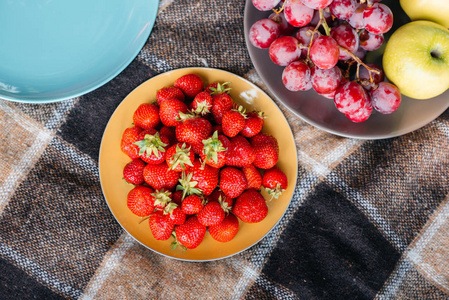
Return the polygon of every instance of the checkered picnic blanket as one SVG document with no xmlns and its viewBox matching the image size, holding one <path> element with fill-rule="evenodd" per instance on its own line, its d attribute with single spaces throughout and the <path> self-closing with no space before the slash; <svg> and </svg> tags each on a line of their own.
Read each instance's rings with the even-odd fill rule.
<svg viewBox="0 0 449 300">
<path fill-rule="evenodd" d="M 111 114 L 124 97 L 141 83 L 153 76 L 173 69 L 192 66 L 204 66 L 224 69 L 244 77 L 268 92 L 252 65 L 244 43 L 243 22 L 244 1 L 186 0 L 162 0 L 156 24 L 145 46 L 136 58 L 120 75 L 104 86 L 82 97 L 52 104 L 36 105 L 0 101 L 0 299 L 352 299 L 449 299 L 449 110 L 421 129 L 397 138 L 369 141 L 337 137 L 313 127 L 299 119 L 278 102 L 292 128 L 298 150 L 299 166 L 297 186 L 290 205 L 280 223 L 259 243 L 247 250 L 230 258 L 211 262 L 195 263 L 170 259 L 145 248 L 124 231 L 110 213 L 101 191 L 98 170 L 98 156 L 101 137 Z"/>
</svg>

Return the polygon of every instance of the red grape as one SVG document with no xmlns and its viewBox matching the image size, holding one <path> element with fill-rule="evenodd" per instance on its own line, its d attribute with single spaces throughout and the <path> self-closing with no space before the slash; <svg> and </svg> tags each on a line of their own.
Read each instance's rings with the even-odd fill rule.
<svg viewBox="0 0 449 300">
<path fill-rule="evenodd" d="M 365 105 L 357 111 L 351 114 L 345 114 L 346 117 L 352 121 L 356 123 L 358 123 L 366 121 L 370 116 L 373 110 L 373 106 L 367 100 L 367 104 Z"/>
<path fill-rule="evenodd" d="M 363 20 L 363 13 L 367 6 L 364 3 L 359 5 L 358 6 L 352 16 L 347 20 L 350 25 L 356 29 L 363 29 L 365 26 Z"/>
<path fill-rule="evenodd" d="M 281 35 L 292 35 L 296 28 L 287 22 L 283 11 L 280 12 L 276 14 L 274 11 L 272 14 L 270 14 L 268 18 L 271 19 L 280 25 L 281 29 Z"/>
<path fill-rule="evenodd" d="M 333 0 L 302 0 L 303 4 L 313 9 L 317 9 L 316 10 L 325 8 L 326 7 L 330 5 Z"/>
<path fill-rule="evenodd" d="M 365 25 L 365 29 L 372 33 L 377 34 L 381 34 L 385 33 L 390 30 L 393 24 L 393 16 L 392 12 L 389 7 L 380 3 L 376 3 L 371 6 L 366 8 L 363 13 L 363 22 Z"/>
<path fill-rule="evenodd" d="M 358 46 L 360 47 L 354 52 L 354 56 L 355 54 L 360 60 L 364 60 L 364 59 L 366 55 L 366 49 L 365 51 L 362 47 Z"/>
<path fill-rule="evenodd" d="M 377 88 L 371 91 L 371 98 L 374 108 L 378 111 L 383 114 L 389 114 L 397 110 L 401 102 L 401 94 L 398 88 L 394 85 L 390 83 L 386 82 L 380 82 Z"/>
<path fill-rule="evenodd" d="M 287 21 L 293 26 L 298 27 L 302 27 L 310 23 L 313 16 L 314 10 L 306 6 L 299 0 L 288 0 L 285 5 L 284 10 L 284 14 Z"/>
<path fill-rule="evenodd" d="M 262 19 L 255 22 L 250 28 L 248 37 L 252 45 L 258 48 L 264 49 L 269 47 L 273 41 L 279 37 L 281 33 L 281 26 L 277 23 L 270 19 Z"/>
<path fill-rule="evenodd" d="M 305 46 L 309 46 L 312 37 L 312 33 L 315 27 L 311 26 L 306 26 L 301 28 L 296 32 L 295 36 L 301 45 Z M 301 53 L 301 57 L 306 57 L 308 52 L 307 49 L 302 49 Z M 314 35 L 314 39 L 318 38 L 321 34 L 317 31 Z"/>
<path fill-rule="evenodd" d="M 331 31 L 331 37 L 342 47 L 350 51 L 350 52 L 354 52 L 358 49 L 359 45 L 359 37 L 356 31 L 350 26 L 345 24 L 340 25 L 332 28 Z M 340 50 L 339 60 L 347 60 L 351 58 L 351 56 L 343 50 Z"/>
<path fill-rule="evenodd" d="M 302 61 L 294 61 L 287 66 L 283 71 L 282 76 L 282 80 L 284 85 L 288 90 L 293 91 L 304 91 L 308 90 L 312 87 L 311 80 L 311 71 L 308 65 Z"/>
<path fill-rule="evenodd" d="M 318 67 L 322 69 L 329 69 L 333 67 L 337 64 L 339 56 L 339 50 L 337 42 L 332 38 L 328 36 L 321 36 L 314 40 L 310 48 L 310 58 L 314 63 Z"/>
<path fill-rule="evenodd" d="M 368 51 L 374 51 L 381 47 L 384 41 L 384 37 L 383 34 L 373 34 L 366 30 L 363 30 L 359 32 L 360 46 L 364 49 Z"/>
<path fill-rule="evenodd" d="M 320 19 L 320 17 L 319 10 L 315 10 L 314 13 L 313 17 L 309 24 L 315 27 L 318 23 Z M 325 19 L 326 23 L 328 23 L 329 24 L 332 20 L 332 16 L 329 10 L 323 10 L 323 15 Z"/>
<path fill-rule="evenodd" d="M 348 20 L 354 13 L 358 5 L 356 0 L 334 0 L 330 5 L 329 7 L 331 14 L 335 16 L 336 18 L 344 20 Z"/>
<path fill-rule="evenodd" d="M 371 68 L 376 70 L 380 72 L 379 73 L 371 72 L 371 78 L 373 82 L 363 86 L 366 90 L 370 91 L 373 87 L 378 85 L 380 82 L 384 81 L 384 73 L 381 67 L 375 64 L 369 63 L 365 64 Z M 366 80 L 370 81 L 370 72 L 362 65 L 360 66 L 359 75 L 359 79 Z"/>
<path fill-rule="evenodd" d="M 315 66 L 312 70 L 312 76 L 311 78 L 312 82 L 312 86 L 317 93 L 322 94 L 328 94 L 334 92 L 340 84 L 342 75 L 340 68 L 336 66 L 330 69 L 320 69 Z"/>
<path fill-rule="evenodd" d="M 353 81 L 343 82 L 337 89 L 334 98 L 334 102 L 338 110 L 344 114 L 351 114 L 355 113 L 366 105 L 366 102 L 369 101 L 368 95 L 361 85 Z"/>
<path fill-rule="evenodd" d="M 289 36 L 284 36 L 277 39 L 270 45 L 269 50 L 269 55 L 272 61 L 276 64 L 282 66 L 286 66 L 300 57 L 301 51 L 298 40 L 296 38 Z"/>
<path fill-rule="evenodd" d="M 267 11 L 271 10 L 277 6 L 279 4 L 280 0 L 252 0 L 252 2 L 256 9 L 260 10 L 261 11 Z"/>
</svg>

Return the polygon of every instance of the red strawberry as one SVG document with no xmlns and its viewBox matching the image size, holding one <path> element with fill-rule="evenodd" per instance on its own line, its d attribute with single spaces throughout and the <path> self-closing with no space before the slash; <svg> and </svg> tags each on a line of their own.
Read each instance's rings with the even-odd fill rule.
<svg viewBox="0 0 449 300">
<path fill-rule="evenodd" d="M 204 238 L 207 228 L 205 225 L 200 224 L 196 216 L 192 216 L 187 219 L 185 223 L 176 227 L 175 230 L 177 242 L 189 249 L 193 249 L 198 247 Z"/>
<path fill-rule="evenodd" d="M 135 144 L 139 147 L 139 152 L 140 158 L 144 161 L 149 164 L 159 164 L 165 160 L 166 155 L 166 151 L 169 145 L 169 139 L 165 136 L 161 135 L 154 129 L 151 129 L 140 132 L 139 139 Z"/>
<path fill-rule="evenodd" d="M 232 167 L 225 167 L 220 170 L 220 181 L 219 186 L 222 191 L 226 195 L 231 198 L 235 198 L 239 196 L 247 187 L 247 181 L 245 176 L 242 171 L 236 168 Z"/>
<path fill-rule="evenodd" d="M 260 190 L 262 183 L 262 176 L 258 169 L 253 165 L 252 164 L 250 165 L 242 168 L 242 170 L 247 180 L 248 185 L 247 188 L 250 189 Z"/>
<path fill-rule="evenodd" d="M 208 200 L 211 201 L 216 201 L 220 203 L 223 209 L 226 213 L 230 212 L 230 208 L 231 209 L 234 202 L 233 198 L 231 198 L 225 195 L 223 191 L 219 189 L 215 189 L 208 197 Z"/>
<path fill-rule="evenodd" d="M 203 193 L 206 196 L 210 195 L 217 186 L 219 178 L 219 169 L 206 165 L 203 166 L 201 162 L 196 158 L 190 170 L 192 174 L 191 180 L 197 183 L 196 187 L 200 189 Z"/>
<path fill-rule="evenodd" d="M 156 240 L 166 240 L 170 238 L 174 229 L 175 225 L 170 219 L 170 215 L 166 213 L 165 215 L 163 211 L 156 211 L 150 216 L 149 221 L 150 229 L 153 235 Z"/>
<path fill-rule="evenodd" d="M 211 226 L 216 225 L 221 223 L 225 217 L 225 213 L 221 206 L 219 202 L 213 201 L 211 201 L 206 204 L 201 211 L 197 214 L 198 220 L 202 225 L 207 226 Z"/>
<path fill-rule="evenodd" d="M 202 118 L 193 117 L 192 115 L 185 115 L 181 118 L 186 118 L 183 123 L 177 126 L 175 130 L 176 136 L 179 142 L 184 142 L 192 146 L 194 153 L 198 154 L 202 151 L 203 147 L 202 141 L 210 137 L 212 126 L 210 122 Z"/>
<path fill-rule="evenodd" d="M 161 121 L 165 126 L 171 126 L 173 127 L 178 125 L 182 123 L 180 119 L 179 113 L 182 112 L 182 113 L 186 113 L 188 109 L 186 104 L 183 102 L 177 99 L 172 98 L 174 99 L 168 99 L 162 102 L 159 109 L 159 113 Z"/>
<path fill-rule="evenodd" d="M 228 92 L 232 89 L 228 86 L 232 83 L 230 82 L 226 82 L 222 83 L 218 82 L 216 82 L 209 84 L 205 89 L 205 91 L 211 94 L 215 93 L 230 93 Z"/>
<path fill-rule="evenodd" d="M 226 162 L 226 155 L 230 144 L 229 139 L 222 135 L 218 135 L 218 131 L 215 131 L 211 137 L 202 141 L 204 145 L 202 150 L 200 154 L 201 159 L 204 163 L 216 168 L 220 168 L 224 166 Z"/>
<path fill-rule="evenodd" d="M 146 164 L 141 160 L 137 158 L 125 165 L 123 172 L 124 179 L 128 182 L 135 185 L 139 185 L 143 183 L 144 181 L 143 174 L 143 170 Z"/>
<path fill-rule="evenodd" d="M 212 97 L 208 92 L 204 91 L 201 91 L 203 92 L 198 93 L 195 97 L 191 104 L 191 108 L 195 114 L 202 115 L 206 115 L 206 114 L 210 113 L 213 101 L 212 102 Z"/>
<path fill-rule="evenodd" d="M 167 150 L 166 155 L 166 161 L 169 169 L 177 172 L 186 171 L 192 166 L 195 156 L 190 146 L 185 143 L 178 143 L 172 146 Z"/>
<path fill-rule="evenodd" d="M 190 215 L 196 214 L 200 212 L 203 208 L 204 204 L 202 203 L 206 202 L 200 196 L 196 195 L 190 195 L 185 198 L 182 203 L 181 208 L 184 213 Z"/>
<path fill-rule="evenodd" d="M 168 214 L 170 217 L 170 221 L 174 223 L 176 225 L 180 225 L 184 223 L 186 219 L 186 214 L 181 210 L 181 206 L 179 206 L 175 203 L 171 202 L 164 208 L 164 214 Z"/>
<path fill-rule="evenodd" d="M 276 199 L 286 190 L 288 186 L 288 182 L 287 177 L 284 172 L 280 170 L 276 165 L 270 169 L 265 171 L 262 181 L 262 185 L 266 190 L 271 197 Z"/>
<path fill-rule="evenodd" d="M 272 136 L 268 134 L 262 132 L 251 138 L 251 145 L 254 149 L 255 159 L 253 163 L 256 167 L 263 169 L 269 169 L 273 167 L 277 163 L 279 156 L 279 148 L 277 140 Z"/>
<path fill-rule="evenodd" d="M 175 191 L 172 195 L 173 199 L 172 198 L 172 202 L 178 204 L 178 206 L 181 206 L 182 204 L 182 197 L 183 191 L 181 190 L 177 190 L 179 191 Z"/>
<path fill-rule="evenodd" d="M 185 97 L 183 93 L 179 88 L 170 86 L 172 87 L 164 87 L 158 90 L 156 93 L 157 104 L 160 106 L 162 102 L 168 99 L 172 99 L 174 98 L 184 102 L 185 98 Z"/>
<path fill-rule="evenodd" d="M 175 171 L 169 170 L 167 165 L 164 161 L 163 163 L 157 165 L 153 165 L 149 164 L 145 167 L 143 173 L 145 182 L 149 185 L 156 190 L 166 189 L 171 191 L 177 185 L 179 177 L 180 177 L 180 173 Z"/>
<path fill-rule="evenodd" d="M 217 94 L 212 94 L 213 102 L 212 109 L 211 111 L 214 119 L 217 124 L 222 124 L 222 122 L 223 114 L 227 111 L 231 110 L 233 108 L 233 104 L 234 104 L 233 100 L 227 93 L 221 92 Z"/>
<path fill-rule="evenodd" d="M 204 85 L 203 81 L 200 76 L 199 76 L 195 74 L 187 74 L 175 80 L 174 85 L 176 87 L 182 90 L 185 95 L 189 98 L 193 98 L 204 89 Z"/>
<path fill-rule="evenodd" d="M 169 144 L 170 146 L 176 144 L 177 142 L 176 136 L 175 133 L 175 128 L 171 127 L 163 126 L 159 131 L 160 135 L 164 135 L 164 136 L 168 137 L 168 138 L 170 142 Z"/>
<path fill-rule="evenodd" d="M 133 115 L 133 121 L 134 125 L 140 127 L 144 129 L 148 129 L 156 127 L 160 122 L 159 112 L 159 108 L 156 104 L 152 104 L 144 103 L 146 104 L 141 104 L 136 110 Z"/>
<path fill-rule="evenodd" d="M 238 218 L 244 222 L 249 223 L 256 223 L 262 221 L 267 216 L 268 212 L 268 208 L 266 204 L 265 200 L 261 194 L 255 190 L 251 189 L 242 193 L 236 200 L 233 207 L 232 211 Z"/>
<path fill-rule="evenodd" d="M 150 195 L 153 197 L 154 206 L 156 209 L 163 210 L 172 200 L 172 193 L 168 190 L 160 189 L 162 190 L 157 190 Z"/>
<path fill-rule="evenodd" d="M 139 140 L 139 135 L 142 131 L 143 130 L 139 127 L 130 127 L 132 128 L 127 128 L 123 133 L 121 141 L 121 150 L 126 154 L 132 159 L 135 159 L 139 157 L 139 150 L 138 146 L 134 144 L 135 142 Z"/>
<path fill-rule="evenodd" d="M 240 133 L 242 135 L 245 137 L 249 138 L 254 136 L 260 132 L 264 124 L 264 121 L 265 117 L 263 113 L 264 112 L 249 112 L 251 113 L 247 113 L 244 126 Z"/>
<path fill-rule="evenodd" d="M 235 137 L 230 139 L 230 145 L 226 157 L 226 165 L 230 166 L 239 167 L 243 167 L 252 164 L 255 159 L 255 155 L 252 147 L 249 141 L 242 136 L 238 135 Z"/>
<path fill-rule="evenodd" d="M 245 113 L 245 109 L 241 106 L 240 106 L 236 109 L 232 109 L 227 111 L 223 114 L 222 121 L 222 129 L 224 134 L 229 137 L 234 137 L 244 128 L 246 115 Z"/>
<path fill-rule="evenodd" d="M 202 194 L 202 190 L 198 188 L 198 182 L 193 180 L 192 179 L 193 175 L 192 171 L 187 173 L 183 171 L 180 179 L 179 180 L 180 185 L 176 186 L 176 190 L 182 191 L 182 195 L 181 199 L 183 199 L 187 196 L 192 195 L 198 195 Z"/>
<path fill-rule="evenodd" d="M 234 238 L 237 233 L 239 229 L 239 222 L 237 218 L 232 214 L 228 214 L 225 218 L 221 224 L 215 225 L 209 227 L 209 232 L 213 239 L 214 239 L 220 242 L 226 242 L 230 241 Z"/>
<path fill-rule="evenodd" d="M 223 135 L 223 132 L 222 127 L 223 126 L 216 124 L 212 126 L 212 132 L 213 132 L 217 131 L 219 135 Z"/>
<path fill-rule="evenodd" d="M 154 192 L 151 188 L 139 185 L 135 187 L 128 193 L 127 200 L 127 205 L 131 212 L 140 217 L 149 216 L 153 212 L 154 208 L 154 204 L 153 197 L 150 195 Z"/>
</svg>

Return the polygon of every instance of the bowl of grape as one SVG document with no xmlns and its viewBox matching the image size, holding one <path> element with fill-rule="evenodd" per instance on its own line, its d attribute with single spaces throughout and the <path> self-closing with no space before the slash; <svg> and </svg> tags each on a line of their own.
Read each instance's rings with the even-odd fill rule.
<svg viewBox="0 0 449 300">
<path fill-rule="evenodd" d="M 449 107 L 449 97 L 445 96 L 431 101 L 422 101 L 405 97 L 396 86 L 388 81 L 384 74 L 381 61 L 383 51 L 390 35 L 401 25 L 410 21 L 396 1 L 360 0 L 246 0 L 244 21 L 246 43 L 252 61 L 257 72 L 272 94 L 291 111 L 306 122 L 326 131 L 340 136 L 364 139 L 378 139 L 396 137 L 418 129 L 435 119 Z"/>
</svg>

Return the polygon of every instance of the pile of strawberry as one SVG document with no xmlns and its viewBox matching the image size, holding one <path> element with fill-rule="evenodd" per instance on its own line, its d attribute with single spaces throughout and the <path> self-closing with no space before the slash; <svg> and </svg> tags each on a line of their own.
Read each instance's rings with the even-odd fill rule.
<svg viewBox="0 0 449 300">
<path fill-rule="evenodd" d="M 245 112 L 244 108 L 234 102 L 229 93 L 229 83 L 214 82 L 206 87 L 202 78 L 195 74 L 187 74 L 175 80 L 173 86 L 165 86 L 156 92 L 156 103 L 143 103 L 134 111 L 133 120 L 134 126 L 126 129 L 122 135 L 121 150 L 132 159 L 123 169 L 124 180 L 136 186 L 128 193 L 127 206 L 137 216 L 149 219 L 150 230 L 156 240 L 165 240 L 175 236 L 174 246 L 180 244 L 190 249 L 196 248 L 202 241 L 207 230 L 216 241 L 225 242 L 232 240 L 239 230 L 239 219 L 244 222 L 253 223 L 262 221 L 269 213 L 266 201 L 260 192 L 263 187 L 272 198 L 277 198 L 287 187 L 287 177 L 276 165 L 278 160 L 279 148 L 277 140 L 271 135 L 261 132 L 264 122 L 263 112 Z"/>
</svg>

